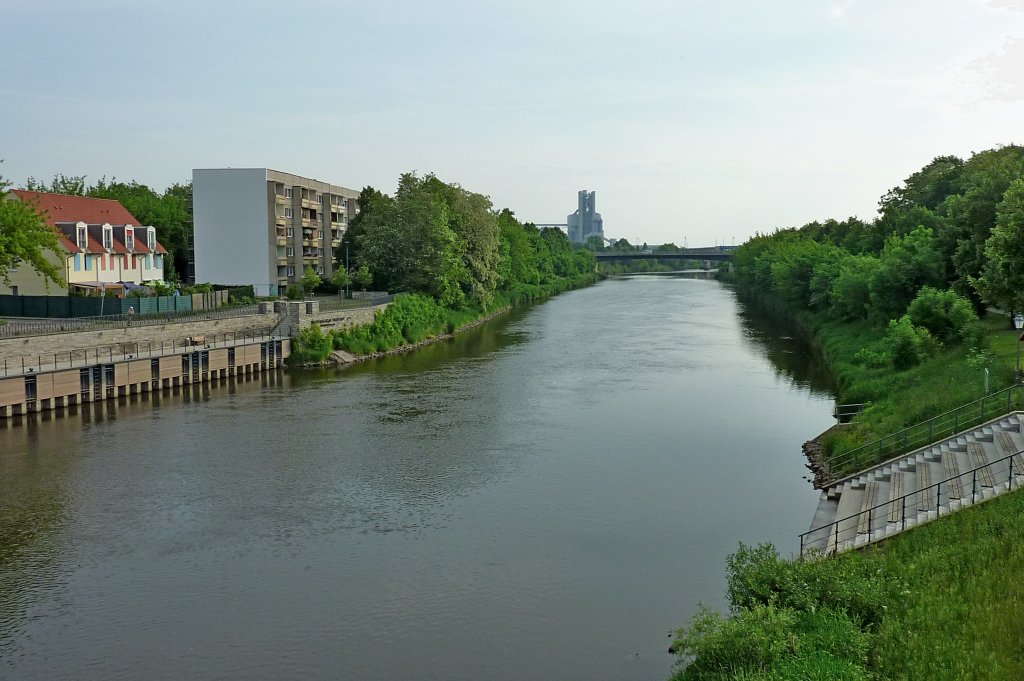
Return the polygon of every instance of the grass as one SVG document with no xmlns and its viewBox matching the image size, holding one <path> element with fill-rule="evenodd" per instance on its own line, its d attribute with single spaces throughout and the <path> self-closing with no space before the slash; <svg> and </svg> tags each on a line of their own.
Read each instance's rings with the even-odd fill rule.
<svg viewBox="0 0 1024 681">
<path fill-rule="evenodd" d="M 804 561 L 781 558 L 771 546 L 742 547 L 728 561 L 730 613 L 727 619 L 704 609 L 678 635 L 674 646 L 682 659 L 674 679 L 894 679 L 898 680 L 1023 679 L 1024 669 L 1024 491 L 1016 491 L 934 521 L 865 549 L 831 558 Z M 872 403 L 847 432 L 827 443 L 834 451 L 846 451 L 869 439 L 900 429 L 981 397 L 984 391 L 983 367 L 969 361 L 966 347 L 944 348 L 924 364 L 906 371 L 866 366 L 853 360 L 860 350 L 882 351 L 882 331 L 865 325 L 845 324 L 801 312 L 800 319 L 813 334 L 840 384 L 841 401 Z M 991 391 L 1012 383 L 1018 340 L 1004 315 L 991 315 L 984 320 Z"/>
<path fill-rule="evenodd" d="M 1024 493 L 1017 491 L 916 528 L 862 552 L 847 552 L 835 558 L 806 561 L 781 559 L 770 546 L 743 547 L 729 559 L 729 596 L 734 610 L 728 619 L 703 610 L 678 634 L 675 645 L 683 658 L 674 679 L 878 679 L 938 681 L 968 679 L 1014 680 L 1024 678 Z"/>
</svg>

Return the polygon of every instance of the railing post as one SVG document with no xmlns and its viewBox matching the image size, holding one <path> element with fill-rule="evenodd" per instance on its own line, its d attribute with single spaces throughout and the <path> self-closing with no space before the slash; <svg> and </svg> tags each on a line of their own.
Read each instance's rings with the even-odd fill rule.
<svg viewBox="0 0 1024 681">
<path fill-rule="evenodd" d="M 873 508 L 868 510 L 868 534 L 867 543 L 871 543 L 872 531 L 872 514 Z"/>
<path fill-rule="evenodd" d="M 902 525 L 901 530 L 906 530 L 906 501 L 907 495 L 904 495 L 901 499 L 901 504 L 902 508 L 901 511 L 901 517 Z"/>
<path fill-rule="evenodd" d="M 838 554 L 839 542 L 839 524 L 838 519 L 835 524 L 835 537 L 833 555 Z"/>
<path fill-rule="evenodd" d="M 977 469 L 972 471 L 972 506 L 976 501 L 976 489 Z"/>
<path fill-rule="evenodd" d="M 800 536 L 800 551 L 799 555 L 801 559 L 803 558 L 804 550 L 804 536 L 802 533 Z"/>
<path fill-rule="evenodd" d="M 1009 466 L 1008 491 L 1012 490 L 1013 476 L 1013 454 L 1009 458 Z"/>
<path fill-rule="evenodd" d="M 936 517 L 938 517 L 940 513 L 941 501 L 941 482 L 936 484 Z"/>
</svg>

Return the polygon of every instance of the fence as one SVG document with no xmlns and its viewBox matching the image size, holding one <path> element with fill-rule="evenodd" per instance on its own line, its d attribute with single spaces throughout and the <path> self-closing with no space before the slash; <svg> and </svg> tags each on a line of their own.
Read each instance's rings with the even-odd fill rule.
<svg viewBox="0 0 1024 681">
<path fill-rule="evenodd" d="M 1013 489 L 1015 484 L 1020 485 L 1019 477 L 1024 475 L 1024 449 L 921 489 L 909 493 L 800 534 L 800 556 L 804 557 L 809 551 L 831 554 L 865 545 L 905 530 L 911 526 L 939 517 Z"/>
<path fill-rule="evenodd" d="M 190 309 L 182 312 L 169 312 L 153 314 L 146 316 L 121 314 L 87 318 L 70 318 L 58 319 L 30 318 L 8 319 L 6 323 L 0 324 L 0 339 L 83 331 L 88 331 L 123 328 L 129 325 L 135 327 L 239 317 L 255 315 L 260 313 L 260 304 L 212 310 Z"/>
<path fill-rule="evenodd" d="M 227 303 L 229 295 L 228 291 L 211 292 L 177 296 L 126 297 L 122 298 L 103 296 L 22 296 L 6 295 L 0 296 L 0 317 L 73 318 L 128 314 L 129 307 L 133 307 L 137 316 L 204 309 L 215 309 Z"/>
<path fill-rule="evenodd" d="M 350 299 L 336 297 L 326 298 L 317 298 L 319 305 L 319 310 L 322 312 L 352 309 L 359 309 L 371 307 L 391 302 L 394 298 L 396 294 L 381 294 L 379 295 Z"/>
<path fill-rule="evenodd" d="M 939 440 L 1012 410 L 1020 398 L 1019 391 L 1022 385 L 1015 384 L 900 431 L 883 437 L 851 450 L 835 454 L 823 462 L 824 471 L 827 475 L 822 482 L 829 485 L 842 476 L 851 475 L 868 467 Z"/>
<path fill-rule="evenodd" d="M 148 341 L 126 342 L 100 347 L 65 351 L 49 355 L 3 361 L 1 370 L 4 377 L 32 374 L 43 371 L 81 367 L 119 360 L 150 358 L 209 348 L 228 347 L 241 343 L 271 340 L 280 338 L 264 330 L 246 330 L 207 335 L 197 338 L 175 338 L 164 341 Z"/>
</svg>

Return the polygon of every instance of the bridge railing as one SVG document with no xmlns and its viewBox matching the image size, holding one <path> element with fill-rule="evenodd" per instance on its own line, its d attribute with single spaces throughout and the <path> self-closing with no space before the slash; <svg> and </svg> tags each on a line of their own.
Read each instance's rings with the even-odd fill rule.
<svg viewBox="0 0 1024 681">
<path fill-rule="evenodd" d="M 945 515 L 1019 486 L 1024 475 L 1024 449 L 938 482 L 812 529 L 800 535 L 800 558 L 813 553 L 817 555 L 833 555 L 841 551 L 866 545 L 906 529 L 909 523 L 916 524 Z"/>
</svg>

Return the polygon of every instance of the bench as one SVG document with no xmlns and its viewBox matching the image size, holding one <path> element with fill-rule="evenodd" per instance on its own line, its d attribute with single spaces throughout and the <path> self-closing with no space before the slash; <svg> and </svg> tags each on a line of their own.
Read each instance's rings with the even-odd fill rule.
<svg viewBox="0 0 1024 681">
<path fill-rule="evenodd" d="M 889 493 L 890 503 L 888 517 L 888 522 L 893 523 L 901 521 L 901 512 L 902 508 L 900 499 L 903 495 L 903 475 L 901 471 L 896 471 L 891 474 L 890 483 L 890 495 Z"/>
<path fill-rule="evenodd" d="M 994 481 L 991 467 L 987 465 L 987 461 L 982 444 L 975 441 L 967 443 L 967 451 L 973 466 L 977 471 L 980 476 L 982 485 L 986 487 L 994 487 Z"/>
<path fill-rule="evenodd" d="M 930 474 L 930 467 L 928 462 L 919 462 L 916 468 L 919 492 L 919 511 L 929 511 L 935 504 L 933 500 L 936 490 L 935 488 L 931 487 Z"/>
<path fill-rule="evenodd" d="M 857 533 L 862 534 L 869 533 L 871 529 L 872 514 L 871 511 L 876 505 L 879 483 L 873 480 L 866 483 L 865 492 L 862 503 L 862 511 L 858 520 Z"/>
<path fill-rule="evenodd" d="M 954 451 L 949 451 L 942 457 L 942 461 L 948 483 L 947 492 L 949 499 L 960 499 L 962 495 L 959 466 Z"/>
<path fill-rule="evenodd" d="M 1019 449 L 1008 431 L 1001 430 L 996 432 L 994 437 L 995 442 L 1003 457 L 1012 455 L 1012 464 L 1015 475 L 1024 475 L 1024 457 L 1017 453 Z"/>
</svg>

